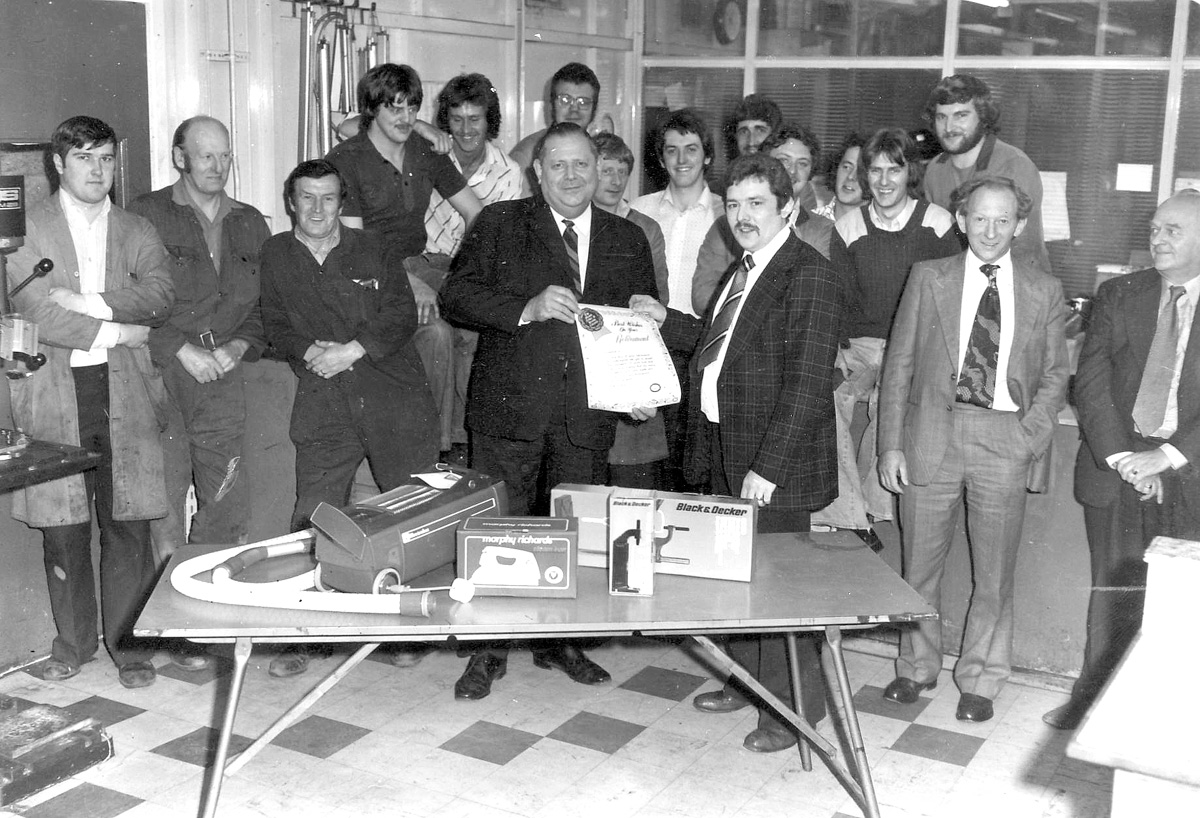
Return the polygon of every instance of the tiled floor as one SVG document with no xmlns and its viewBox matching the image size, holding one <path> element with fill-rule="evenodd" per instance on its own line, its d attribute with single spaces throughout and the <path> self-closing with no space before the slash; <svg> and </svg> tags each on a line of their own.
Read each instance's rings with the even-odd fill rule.
<svg viewBox="0 0 1200 818">
<path fill-rule="evenodd" d="M 381 661 L 366 661 L 225 785 L 221 816 L 492 818 L 519 816 L 646 818 L 727 816 L 833 818 L 862 814 L 814 755 L 815 770 L 805 774 L 794 751 L 759 756 L 741 749 L 742 738 L 754 724 L 752 710 L 714 716 L 693 709 L 692 694 L 718 685 L 686 644 L 622 638 L 590 652 L 614 676 L 611 685 L 581 687 L 557 672 L 534 668 L 526 650 L 513 651 L 506 676 L 482 702 L 455 702 L 451 689 L 465 662 L 449 650 L 437 651 L 416 668 L 398 669 Z M 878 795 L 885 818 L 1026 818 L 1105 818 L 1112 790 L 1110 772 L 1063 757 L 1069 735 L 1044 728 L 1039 715 L 1066 700 L 1063 694 L 1010 683 L 997 700 L 994 720 L 977 725 L 955 721 L 956 692 L 948 678 L 910 707 L 882 702 L 879 692 L 892 677 L 891 663 L 882 657 L 850 650 L 847 658 Z M 116 747 L 116 757 L 6 810 L 31 818 L 175 818 L 195 814 L 228 676 L 210 673 L 190 675 L 165 666 L 154 687 L 131 691 L 120 687 L 111 663 L 96 660 L 68 683 L 50 684 L 23 672 L 0 678 L 0 692 L 24 702 L 56 704 L 104 721 Z M 254 653 L 238 715 L 234 751 L 245 744 L 337 663 L 337 656 L 317 660 L 308 674 L 291 680 L 274 680 L 265 673 L 270 654 Z M 833 735 L 827 719 L 820 732 Z"/>
</svg>

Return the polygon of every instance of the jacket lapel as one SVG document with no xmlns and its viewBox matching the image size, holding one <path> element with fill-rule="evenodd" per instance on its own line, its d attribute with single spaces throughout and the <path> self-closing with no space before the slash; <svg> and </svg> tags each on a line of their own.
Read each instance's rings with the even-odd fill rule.
<svg viewBox="0 0 1200 818">
<path fill-rule="evenodd" d="M 960 323 L 965 267 L 965 252 L 948 262 L 938 273 L 934 290 L 934 298 L 946 345 L 947 356 L 953 366 L 958 367 Z"/>
<path fill-rule="evenodd" d="M 765 314 L 782 299 L 788 280 L 794 271 L 796 251 L 795 243 L 799 241 L 789 229 L 788 238 L 760 275 L 750 292 L 745 298 L 727 343 L 725 354 L 726 363 L 733 361 L 750 348 L 756 329 L 765 325 Z M 739 263 L 743 254 L 739 253 Z M 730 270 L 736 268 L 736 262 Z"/>
<path fill-rule="evenodd" d="M 1143 366 L 1148 357 L 1158 319 L 1159 304 L 1161 293 L 1161 276 L 1147 277 L 1145 286 L 1128 298 L 1122 319 L 1125 324 L 1127 338 L 1136 360 Z M 1195 333 L 1189 339 L 1188 350 L 1190 354 Z M 1148 333 L 1144 328 L 1151 328 Z"/>
<path fill-rule="evenodd" d="M 46 207 L 51 214 L 51 218 L 48 226 L 51 239 L 57 249 L 57 254 L 61 259 L 65 269 L 58 271 L 60 280 L 76 291 L 79 291 L 79 265 L 72 236 L 57 194 L 46 200 Z"/>
<path fill-rule="evenodd" d="M 534 229 L 537 240 L 544 244 L 549 257 L 553 260 L 555 269 L 548 277 L 556 279 L 556 283 L 569 289 L 574 286 L 565 244 L 555 220 L 554 213 L 548 205 L 543 203 L 539 208 Z M 595 225 L 595 217 L 593 213 L 593 229 Z M 585 276 L 585 289 L 588 282 Z"/>
</svg>

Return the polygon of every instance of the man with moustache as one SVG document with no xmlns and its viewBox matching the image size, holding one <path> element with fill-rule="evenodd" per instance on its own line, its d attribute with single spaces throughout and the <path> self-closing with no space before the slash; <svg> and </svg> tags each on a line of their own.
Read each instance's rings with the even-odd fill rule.
<svg viewBox="0 0 1200 818">
<path fill-rule="evenodd" d="M 175 184 L 136 199 L 129 209 L 153 223 L 171 256 L 176 302 L 168 322 L 150 332 L 150 353 L 163 375 L 171 401 L 168 427 L 163 436 L 169 515 L 153 525 L 159 558 L 164 559 L 184 542 L 184 504 L 189 484 L 195 484 L 198 508 L 187 539 L 194 543 L 235 543 L 248 541 L 251 493 L 242 463 L 246 408 L 243 362 L 257 360 L 265 346 L 259 303 L 259 249 L 271 233 L 260 211 L 224 193 L 233 161 L 228 132 L 221 122 L 205 115 L 187 119 L 176 128 L 172 144 L 172 160 L 180 175 Z M 201 656 L 173 657 L 184 668 L 201 669 L 207 661 Z"/>
<path fill-rule="evenodd" d="M 1193 464 L 1200 461 L 1200 383 L 1195 362 L 1200 354 L 1200 333 L 1193 332 L 1195 307 L 1200 296 L 1200 192 L 1190 188 L 1161 203 L 1150 224 L 1150 247 L 1155 267 L 1106 281 L 1098 291 L 1076 375 L 1074 393 L 1083 438 L 1075 470 L 1075 495 L 1083 505 L 1091 559 L 1092 583 L 1083 666 L 1068 703 L 1043 715 L 1044 722 L 1060 730 L 1077 727 L 1140 629 L 1147 573 L 1142 553 L 1156 535 L 1200 540 L 1200 489 Z"/>
<path fill-rule="evenodd" d="M 91 542 L 93 519 L 100 531 L 100 608 L 105 646 L 118 670 L 118 681 L 128 689 L 154 684 L 153 650 L 129 642 L 135 618 L 152 590 L 156 575 L 149 521 L 166 513 L 159 417 L 166 413 L 167 394 L 147 348 L 150 327 L 168 320 L 174 296 L 167 254 L 151 223 L 112 205 L 109 194 L 114 182 L 117 136 L 108 124 L 89 116 L 75 116 L 58 125 L 50 140 L 52 159 L 61 184 L 57 193 L 29 208 L 24 245 L 15 252 L 8 268 L 8 286 L 27 280 L 43 257 L 51 260 L 53 268 L 12 297 L 12 308 L 37 324 L 45 365 L 25 378 L 8 381 L 16 427 L 39 440 L 84 447 L 101 455 L 95 470 L 14 490 L 12 517 L 42 530 L 48 594 L 57 634 L 41 673 L 48 681 L 62 681 L 77 675 L 98 649 L 96 595 Z"/>
<path fill-rule="evenodd" d="M 952 257 L 917 263 L 906 287 L 888 345 L 881 390 L 879 434 L 880 474 L 885 488 L 899 494 L 905 579 L 932 605 L 941 609 L 941 580 L 965 495 L 973 587 L 954 679 L 961 693 L 955 718 L 979 723 L 993 717 L 993 701 L 1011 673 L 1014 579 L 1027 491 L 1044 491 L 1047 469 L 1045 454 L 1065 400 L 1069 370 L 1064 331 L 1066 310 L 1061 284 L 1050 275 L 1020 262 L 1010 251 L 1015 237 L 1024 229 L 1032 202 L 1011 179 L 983 176 L 967 183 L 958 193 L 957 223 L 969 240 L 969 249 Z M 935 687 L 942 665 L 942 623 L 936 620 L 902 631 L 895 678 L 882 693 L 885 700 L 906 704 L 916 702 L 921 691 Z"/>
<path fill-rule="evenodd" d="M 944 152 L 929 163 L 925 172 L 924 187 L 926 199 L 947 209 L 954 209 L 952 194 L 966 181 L 981 175 L 1002 176 L 1012 179 L 1034 202 L 1025 229 L 1014 243 L 1014 251 L 1022 260 L 1051 273 L 1049 254 L 1043 238 L 1042 215 L 1042 185 L 1038 169 L 1023 151 L 998 139 L 1000 112 L 986 83 L 971 75 L 960 74 L 944 77 L 931 92 L 924 113 L 925 118 L 935 130 Z"/>
<path fill-rule="evenodd" d="M 438 128 L 450 133 L 452 140 L 450 159 L 482 205 L 528 196 L 520 166 L 495 143 L 501 124 L 501 107 L 497 91 L 486 76 L 476 73 L 456 76 L 445 85 L 438 96 L 435 120 Z M 448 200 L 434 189 L 425 218 L 427 241 L 424 253 L 409 260 L 411 272 L 438 292 L 466 233 L 466 221 Z M 466 393 L 478 335 L 470 330 L 455 328 L 452 364 L 455 389 L 449 451 L 451 461 L 465 463 L 467 437 L 464 424 Z"/>
<path fill-rule="evenodd" d="M 471 434 L 472 465 L 508 484 L 510 514 L 548 514 L 550 488 L 562 482 L 603 484 L 608 454 L 614 440 L 616 414 L 588 408 L 582 356 L 575 323 L 580 303 L 627 307 L 633 294 L 657 295 L 652 258 L 644 233 L 635 224 L 591 205 L 598 184 L 596 148 L 582 127 L 570 121 L 553 124 L 534 150 L 533 165 L 543 196 L 488 205 L 467 237 L 441 293 L 442 309 L 449 319 L 480 334 L 465 421 Z M 539 640 L 533 648 L 533 661 L 538 667 L 560 669 L 576 682 L 592 685 L 609 681 L 611 676 L 571 642 Z M 506 673 L 507 649 L 493 644 L 477 650 L 455 687 L 456 699 L 478 699 L 489 695 L 493 681 Z M 634 417 L 645 420 L 655 412 L 635 410 Z"/>
<path fill-rule="evenodd" d="M 368 70 L 358 82 L 356 94 L 361 117 L 359 134 L 334 147 L 326 158 L 339 169 L 346 187 L 341 219 L 346 226 L 378 233 L 384 240 L 384 246 L 405 268 L 418 311 L 419 328 L 413 340 L 423 364 L 439 416 L 439 452 L 448 452 L 453 444 L 454 387 L 454 329 L 440 317 L 437 301 L 436 279 L 419 260 L 428 242 L 424 217 L 435 190 L 461 215 L 467 227 L 482 207 L 449 157 L 435 153 L 429 141 L 414 130 L 423 95 L 420 77 L 411 66 L 387 63 Z M 404 650 L 394 650 L 392 656 L 404 655 Z"/>
<path fill-rule="evenodd" d="M 869 194 L 869 201 L 836 221 L 831 244 L 831 259 L 842 276 L 847 298 L 846 342 L 838 355 L 838 366 L 845 377 L 836 394 L 840 439 L 850 446 L 850 428 L 856 403 L 868 400 L 870 417 L 857 451 L 854 473 L 847 458 L 842 459 L 846 493 L 824 519 L 856 530 L 876 550 L 883 547 L 870 525 L 872 520 L 892 520 L 893 497 L 881 487 L 876 466 L 876 425 L 878 417 L 878 378 L 893 319 L 912 266 L 918 262 L 957 254 L 959 247 L 950 213 L 937 205 L 915 198 L 922 177 L 917 146 L 904 129 L 890 128 L 877 131 L 863 147 L 859 186 Z"/>
<path fill-rule="evenodd" d="M 714 494 L 739 496 L 758 503 L 758 533 L 808 532 L 810 511 L 827 505 L 837 491 L 832 375 L 842 317 L 841 287 L 831 263 L 789 230 L 789 211 L 793 206 L 791 178 L 779 161 L 761 152 L 734 159 L 727 173 L 726 217 L 742 251 L 738 263 L 729 268 L 706 315 L 701 321 L 640 296 L 630 305 L 655 317 L 669 346 L 693 349 L 687 466 L 690 480 Z M 783 634 L 732 636 L 728 648 L 731 656 L 778 698 L 794 707 Z M 825 714 L 825 687 L 820 668 L 818 637 L 808 633 L 799 639 L 804 719 L 815 725 Z M 798 737 L 771 709 L 760 703 L 757 727 L 744 738 L 744 747 L 754 752 L 777 752 L 795 745 Z M 703 712 L 730 712 L 746 707 L 754 697 L 731 678 L 721 690 L 699 694 L 692 703 Z"/>
</svg>

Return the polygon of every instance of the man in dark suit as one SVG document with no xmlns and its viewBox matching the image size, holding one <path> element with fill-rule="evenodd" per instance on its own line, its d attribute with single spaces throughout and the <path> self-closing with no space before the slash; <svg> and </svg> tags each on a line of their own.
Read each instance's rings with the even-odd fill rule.
<svg viewBox="0 0 1200 818">
<path fill-rule="evenodd" d="M 1200 335 L 1190 331 L 1200 291 L 1200 192 L 1188 189 L 1161 203 L 1151 222 L 1150 245 L 1155 267 L 1104 282 L 1098 292 L 1075 379 L 1075 394 L 1082 436 L 1075 474 L 1076 497 L 1083 505 L 1091 559 L 1093 589 L 1089 606 L 1084 664 L 1068 703 L 1043 715 L 1043 721 L 1059 729 L 1075 729 L 1140 628 L 1147 572 L 1142 552 L 1157 534 L 1194 540 L 1200 537 L 1200 484 L 1192 465 L 1200 457 Z"/>
<path fill-rule="evenodd" d="M 1013 259 L 1010 249 L 1029 217 L 1031 200 L 1010 178 L 985 176 L 965 183 L 956 194 L 958 224 L 968 238 L 969 250 L 952 257 L 915 264 L 904 292 L 886 352 L 880 400 L 879 448 L 881 481 L 888 490 L 899 494 L 905 578 L 932 605 L 941 608 L 941 580 L 965 489 L 974 586 L 954 679 L 961 693 L 956 715 L 959 720 L 982 722 L 993 717 L 993 701 L 1010 674 L 1013 616 L 1013 584 L 1027 491 L 1041 491 L 1045 482 L 1045 454 L 1066 395 L 1068 368 L 1064 331 L 1065 303 L 1060 282 Z M 934 620 L 902 633 L 896 678 L 884 691 L 884 699 L 900 703 L 915 703 L 921 690 L 935 687 L 942 664 L 941 623 Z"/>
<path fill-rule="evenodd" d="M 691 484 L 708 486 L 710 493 L 743 497 L 759 503 L 758 533 L 808 532 L 810 511 L 824 507 L 837 496 L 837 473 L 832 378 L 842 312 L 840 278 L 827 260 L 788 229 L 792 197 L 791 179 L 781 162 L 765 154 L 755 153 L 736 158 L 727 172 L 726 218 L 742 252 L 720 281 L 703 321 L 638 297 L 631 305 L 660 321 L 665 342 L 676 348 L 693 343 L 686 477 Z M 729 654 L 778 698 L 793 704 L 783 635 L 733 637 L 729 643 Z M 804 717 L 814 724 L 825 715 L 825 697 L 816 638 L 800 639 Z M 767 707 L 759 707 L 758 727 L 745 738 L 744 747 L 757 752 L 775 752 L 795 745 L 798 737 Z M 749 705 L 748 694 L 731 679 L 722 690 L 697 695 L 693 705 L 706 712 L 729 712 Z"/>
<path fill-rule="evenodd" d="M 633 294 L 657 295 L 652 255 L 643 231 L 633 223 L 591 206 L 598 181 L 596 148 L 581 127 L 571 121 L 553 124 L 535 149 L 533 164 L 543 197 L 496 203 L 485 208 L 467 237 L 441 293 L 441 307 L 451 322 L 480 333 L 466 409 L 473 467 L 507 482 L 511 514 L 548 514 L 548 489 L 561 482 L 603 484 L 617 420 L 616 414 L 588 408 L 585 375 L 575 322 L 580 303 L 627 307 Z M 570 643 L 542 643 L 534 649 L 534 663 L 541 667 L 558 667 L 579 683 L 596 684 L 608 681 L 610 675 Z M 492 681 L 505 674 L 506 651 L 477 651 L 456 686 L 456 697 L 474 699 L 488 695 Z M 649 419 L 655 410 L 634 412 L 639 419 Z"/>
</svg>

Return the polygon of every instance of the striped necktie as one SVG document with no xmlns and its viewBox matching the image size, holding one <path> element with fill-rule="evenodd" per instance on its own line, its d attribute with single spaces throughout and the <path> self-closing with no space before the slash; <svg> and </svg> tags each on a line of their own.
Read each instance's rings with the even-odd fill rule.
<svg viewBox="0 0 1200 818">
<path fill-rule="evenodd" d="M 566 247 L 568 258 L 572 272 L 573 287 L 577 296 L 582 296 L 583 290 L 583 283 L 581 274 L 578 250 L 578 236 L 574 229 L 575 222 L 569 219 L 563 219 L 564 228 L 563 239 Z"/>
<path fill-rule="evenodd" d="M 1170 391 L 1177 365 L 1176 356 L 1179 341 L 1178 304 L 1185 291 L 1183 286 L 1170 286 L 1168 302 L 1160 310 L 1154 335 L 1132 412 L 1132 417 L 1140 434 L 1146 437 L 1154 437 L 1164 422 Z"/>
<path fill-rule="evenodd" d="M 1000 301 L 995 275 L 1000 265 L 982 264 L 979 269 L 988 279 L 988 285 L 981 297 L 968 343 L 956 389 L 956 402 L 971 404 L 985 408 L 992 408 L 996 385 L 1001 322 Z"/>
<path fill-rule="evenodd" d="M 706 341 L 699 354 L 697 369 L 701 371 L 718 358 L 727 337 L 732 327 L 736 313 L 747 283 L 748 273 L 754 266 L 753 256 L 746 254 L 734 275 L 727 295 L 715 317 L 706 335 Z"/>
</svg>

